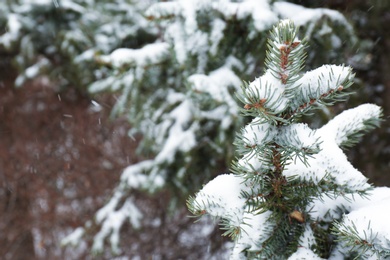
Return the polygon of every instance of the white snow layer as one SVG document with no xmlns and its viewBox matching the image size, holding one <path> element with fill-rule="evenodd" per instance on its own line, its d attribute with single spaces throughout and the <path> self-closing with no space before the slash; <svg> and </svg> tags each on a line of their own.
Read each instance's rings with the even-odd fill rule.
<svg viewBox="0 0 390 260">
<path fill-rule="evenodd" d="M 247 0 L 239 3 L 232 3 L 228 1 L 219 1 L 213 3 L 213 8 L 223 14 L 225 18 L 230 18 L 234 16 L 239 20 L 243 20 L 249 16 L 253 19 L 254 25 L 256 30 L 260 32 L 264 31 L 268 29 L 278 21 L 277 14 L 272 10 L 268 0 Z"/>
<path fill-rule="evenodd" d="M 210 50 L 209 49 L 210 54 L 214 56 L 217 54 L 218 50 L 218 45 L 223 38 L 224 36 L 224 31 L 226 27 L 226 23 L 221 19 L 218 19 L 218 18 L 214 20 L 212 24 L 212 30 L 210 36 L 211 43 Z"/>
<path fill-rule="evenodd" d="M 337 91 L 343 89 L 342 83 L 348 80 L 352 80 L 353 75 L 350 67 L 335 65 L 324 65 L 320 67 L 311 71 L 306 72 L 302 77 L 291 85 L 288 89 L 294 89 L 298 94 L 291 100 L 292 104 L 292 108 L 296 108 L 303 104 L 308 103 L 312 99 L 316 100 L 324 95 L 328 95 L 332 91 Z"/>
<path fill-rule="evenodd" d="M 370 205 L 382 200 L 384 198 L 390 197 L 390 188 L 384 187 L 377 187 L 372 190 L 368 192 L 369 196 L 364 196 L 364 197 L 354 194 L 346 194 L 343 196 L 334 197 L 332 196 L 324 196 L 320 199 L 315 199 L 307 208 L 310 212 L 311 217 L 319 221 L 324 221 L 328 222 L 334 219 L 339 219 L 343 211 L 351 212 Z"/>
<path fill-rule="evenodd" d="M 118 79 L 118 77 L 116 76 L 110 76 L 101 80 L 98 80 L 89 85 L 88 90 L 89 92 L 94 93 L 102 92 L 103 91 L 109 89 L 113 91 L 117 91 L 123 87 L 126 86 L 130 87 L 134 81 L 135 80 L 134 71 L 130 70 Z"/>
<path fill-rule="evenodd" d="M 236 101 L 232 97 L 229 91 L 229 87 L 233 87 L 237 91 L 239 90 L 242 83 L 238 77 L 232 70 L 227 67 L 223 67 L 211 72 L 208 76 L 203 74 L 196 74 L 192 75 L 188 78 L 188 82 L 191 83 L 192 88 L 194 91 L 201 92 L 209 93 L 212 98 L 219 103 L 224 102 L 228 105 L 229 111 L 231 114 L 236 115 L 238 114 L 238 106 Z"/>
<path fill-rule="evenodd" d="M 290 18 L 299 25 L 307 24 L 312 19 L 320 19 L 323 15 L 330 16 L 332 20 L 339 21 L 343 20 L 343 24 L 348 24 L 339 12 L 326 9 L 316 9 L 304 8 L 298 5 L 281 2 L 271 4 L 269 0 L 246 0 L 239 2 L 232 2 L 225 0 L 214 1 L 183 0 L 156 3 L 150 6 L 146 12 L 146 16 L 157 19 L 166 18 L 171 18 L 165 33 L 165 38 L 172 46 L 175 52 L 175 57 L 179 64 L 184 65 L 189 55 L 195 55 L 198 60 L 198 72 L 204 72 L 208 52 L 212 55 L 216 55 L 217 51 L 217 47 L 222 37 L 222 33 L 226 26 L 225 22 L 220 19 L 214 19 L 210 25 L 212 29 L 210 34 L 201 30 L 196 18 L 199 13 L 215 12 L 220 14 L 227 20 L 234 18 L 239 20 L 243 20 L 250 17 L 254 27 L 258 33 L 263 32 L 271 28 L 281 18 Z M 295 12 L 286 11 L 286 9 L 295 10 Z M 249 37 L 252 37 L 257 33 L 253 32 Z"/>
<path fill-rule="evenodd" d="M 311 250 L 309 248 L 303 247 L 299 247 L 298 250 L 289 257 L 288 260 L 322 260 L 324 259 L 320 257 Z"/>
<path fill-rule="evenodd" d="M 297 27 L 304 26 L 309 24 L 308 33 L 312 30 L 314 25 L 318 23 L 316 22 L 321 19 L 325 16 L 329 18 L 331 21 L 340 23 L 348 29 L 352 33 L 353 29 L 350 23 L 348 23 L 344 16 L 340 12 L 333 10 L 325 8 L 316 8 L 314 9 L 310 8 L 306 8 L 300 5 L 290 3 L 282 1 L 279 1 L 274 3 L 273 7 L 274 11 L 278 13 L 283 18 L 287 18 L 292 20 Z"/>
<path fill-rule="evenodd" d="M 267 123 L 264 123 L 260 124 L 255 122 L 259 119 L 255 118 L 252 122 L 248 124 L 242 129 L 242 133 L 243 139 L 247 146 L 251 146 L 249 147 L 264 145 L 273 140 L 277 132 L 276 127 Z"/>
<path fill-rule="evenodd" d="M 355 108 L 344 111 L 336 117 L 321 128 L 320 132 L 326 133 L 328 138 L 336 140 L 336 144 L 340 145 L 348 140 L 348 136 L 357 131 L 363 130 L 365 127 L 364 123 L 368 120 L 374 118 L 379 118 L 381 113 L 381 109 L 379 106 L 372 104 L 364 104 Z"/>
<path fill-rule="evenodd" d="M 121 48 L 115 50 L 109 55 L 103 55 L 100 57 L 102 61 L 109 63 L 116 67 L 121 67 L 125 65 L 129 65 L 138 66 L 142 67 L 151 64 L 155 64 L 161 62 L 167 58 L 169 54 L 169 47 L 170 47 L 168 43 L 151 43 L 153 44 L 148 44 L 143 47 L 139 49 Z"/>
<path fill-rule="evenodd" d="M 248 96 L 257 101 L 263 101 L 263 107 L 267 108 L 271 111 L 275 113 L 280 113 L 284 111 L 288 105 L 289 100 L 285 97 L 284 93 L 285 89 L 285 85 L 281 83 L 281 81 L 275 78 L 270 70 L 267 70 L 264 75 L 256 79 L 250 83 L 246 90 Z M 249 100 L 245 101 L 250 104 Z"/>
<path fill-rule="evenodd" d="M 196 196 L 194 203 L 200 210 L 203 210 L 213 217 L 226 219 L 230 226 L 239 228 L 240 232 L 231 255 L 231 259 L 238 259 L 244 249 L 255 250 L 259 250 L 260 249 L 259 245 L 268 238 L 267 231 L 274 225 L 268 221 L 270 214 L 268 211 L 260 214 L 257 212 L 248 212 L 245 207 L 246 199 L 241 196 L 241 191 L 249 191 L 250 184 L 244 183 L 244 179 L 236 175 L 230 174 L 224 174 L 218 176 L 207 184 Z"/>
<path fill-rule="evenodd" d="M 61 241 L 61 245 L 63 246 L 66 245 L 70 245 L 75 247 L 75 246 L 79 245 L 81 240 L 85 233 L 85 232 L 84 228 L 80 227 L 77 227 L 72 233 L 67 236 Z"/>
<path fill-rule="evenodd" d="M 242 222 L 242 217 L 244 212 L 245 198 L 240 196 L 242 190 L 246 190 L 245 184 L 243 184 L 244 180 L 238 176 L 231 174 L 224 174 L 218 176 L 204 186 L 202 190 L 197 194 L 194 203 L 196 205 L 213 217 L 220 217 L 229 220 L 230 225 L 238 227 Z"/>
<path fill-rule="evenodd" d="M 299 239 L 300 244 L 300 248 L 304 248 L 308 249 L 311 248 L 316 245 L 316 241 L 313 230 L 312 229 L 309 223 L 306 223 L 304 232 Z M 293 253 L 292 258 L 295 254 L 300 255 L 299 250 L 294 254 Z"/>
<path fill-rule="evenodd" d="M 176 152 L 179 151 L 186 152 L 188 151 L 197 144 L 196 139 L 195 133 L 199 126 L 198 124 L 190 124 L 193 117 L 193 103 L 189 100 L 185 100 L 178 106 L 172 111 L 166 115 L 165 121 L 169 126 L 169 130 L 167 138 L 166 136 L 166 141 L 158 154 L 155 159 L 157 163 L 172 162 L 175 158 Z"/>
<path fill-rule="evenodd" d="M 120 190 L 116 190 L 113 196 L 107 204 L 97 212 L 96 217 L 96 222 L 98 223 L 102 223 L 105 225 L 117 225 L 113 223 L 109 224 L 104 224 L 108 219 L 112 220 L 118 217 L 117 214 L 120 214 L 125 215 L 131 219 L 129 220 L 132 220 L 131 224 L 136 228 L 140 226 L 139 222 L 142 215 L 136 207 L 131 201 L 130 203 L 130 199 L 129 197 L 129 202 L 125 203 L 120 210 L 115 210 L 123 196 L 123 192 Z M 122 210 L 125 208 L 129 208 L 130 207 L 133 209 L 130 211 Z M 134 214 L 134 217 L 129 215 Z"/>
<path fill-rule="evenodd" d="M 390 225 L 388 221 L 388 208 L 390 204 L 390 196 L 381 200 L 366 206 L 353 211 L 345 216 L 342 223 L 351 226 L 353 222 L 357 228 L 360 237 L 364 239 L 369 241 L 375 238 L 383 243 L 386 239 L 384 238 L 390 239 Z M 372 231 L 372 234 L 367 234 L 368 227 L 371 227 Z M 371 235 L 371 237 L 365 237 L 365 235 Z M 381 245 L 386 247 L 386 244 Z"/>
<path fill-rule="evenodd" d="M 189 55 L 195 55 L 198 60 L 198 72 L 204 73 L 208 52 L 212 55 L 216 55 L 217 51 L 217 47 L 222 37 L 222 33 L 226 26 L 225 22 L 220 19 L 214 19 L 211 25 L 212 29 L 211 33 L 204 32 L 200 29 L 196 18 L 199 13 L 215 12 L 220 14 L 227 20 L 234 18 L 239 20 L 243 20 L 250 17 L 258 34 L 271 28 L 281 18 L 285 19 L 290 18 L 298 26 L 310 24 L 310 28 L 315 25 L 317 20 L 321 19 L 324 15 L 328 17 L 333 21 L 340 22 L 347 27 L 349 25 L 341 13 L 328 9 L 322 8 L 312 9 L 293 4 L 282 2 L 278 2 L 271 4 L 269 0 L 246 0 L 239 2 L 231 2 L 227 0 L 212 1 L 186 0 L 179 0 L 169 2 L 161 2 L 151 5 L 146 12 L 146 16 L 156 19 L 166 18 L 170 18 L 170 22 L 165 33 L 165 38 L 172 46 L 175 52 L 175 57 L 179 64 L 184 65 L 187 60 Z M 248 37 L 253 37 L 255 32 Z M 348 28 L 351 32 L 353 28 Z M 312 32 L 309 29 L 307 33 Z"/>
<path fill-rule="evenodd" d="M 315 148 L 319 145 L 318 142 L 318 138 L 315 131 L 309 128 L 307 124 L 301 123 L 297 123 L 290 125 L 281 127 L 275 139 L 278 144 L 282 146 L 291 146 L 300 149 L 304 148 L 309 149 Z"/>
<path fill-rule="evenodd" d="M 154 18 L 159 18 L 173 16 L 180 16 L 185 18 L 185 31 L 189 34 L 193 32 L 197 27 L 196 16 L 196 12 L 203 10 L 214 10 L 222 14 L 226 18 L 230 18 L 234 15 L 238 20 L 243 20 L 249 16 L 253 19 L 255 28 L 260 32 L 270 28 L 274 24 L 278 21 L 277 13 L 273 12 L 269 3 L 269 0 L 245 0 L 239 3 L 231 3 L 230 1 L 222 0 L 218 1 L 198 0 L 180 0 L 173 2 L 161 3 L 153 4 L 146 12 L 146 16 Z"/>
<path fill-rule="evenodd" d="M 161 187 L 166 183 L 162 175 L 155 175 L 151 174 L 147 175 L 145 173 L 150 171 L 155 166 L 156 162 L 153 160 L 145 160 L 129 166 L 124 170 L 121 176 L 121 183 L 125 183 L 128 188 L 142 190 L 148 190 L 151 192 Z"/>
<path fill-rule="evenodd" d="M 128 218 L 133 228 L 139 228 L 141 224 L 142 214 L 139 210 L 137 206 L 133 203 L 132 198 L 128 198 L 125 202 L 123 206 L 118 210 L 113 210 L 109 211 L 106 215 L 101 228 L 99 232 L 95 235 L 94 240 L 92 247 L 92 250 L 96 252 L 101 252 L 104 247 L 104 241 L 106 237 L 109 237 L 112 249 L 115 254 L 120 254 L 119 242 L 119 238 L 120 230 L 124 223 Z M 96 218 L 96 222 L 100 223 L 101 219 L 98 218 L 101 216 L 99 211 Z"/>
<path fill-rule="evenodd" d="M 175 2 L 165 3 L 164 2 L 153 4 L 146 12 L 146 16 L 158 18 L 174 15 L 175 19 L 167 28 L 165 34 L 166 34 L 165 39 L 172 44 L 175 53 L 175 57 L 178 62 L 183 65 L 185 64 L 188 55 L 196 55 L 198 60 L 198 72 L 203 72 L 207 61 L 207 54 L 210 48 L 209 43 L 210 37 L 207 33 L 200 31 L 196 20 L 198 11 L 210 9 L 210 1 L 203 0 L 199 1 L 179 0 Z"/>
<path fill-rule="evenodd" d="M 255 212 L 246 212 L 243 214 L 242 221 L 245 222 L 240 225 L 240 230 L 241 232 L 237 239 L 232 252 L 231 259 L 238 259 L 242 256 L 242 252 L 246 249 L 249 251 L 257 251 L 261 249 L 261 244 L 268 238 L 267 231 L 274 225 L 268 219 L 271 213 L 269 210 L 265 212 L 260 214 Z"/>
<path fill-rule="evenodd" d="M 264 154 L 261 154 L 257 152 L 251 151 L 243 156 L 243 157 L 239 159 L 237 164 L 240 168 L 241 166 L 244 172 L 245 171 L 249 173 L 258 173 L 265 172 L 271 168 L 272 168 L 270 165 L 264 162 L 266 158 L 264 158 Z"/>
<path fill-rule="evenodd" d="M 23 74 L 18 75 L 18 76 L 15 81 L 15 86 L 18 87 L 22 86 L 25 82 L 27 79 L 31 79 L 39 75 L 39 73 L 40 73 L 51 64 L 49 60 L 45 58 L 41 58 L 40 60 L 26 69 L 25 70 Z"/>
<path fill-rule="evenodd" d="M 188 79 L 192 86 L 193 90 L 200 92 L 205 92 L 210 94 L 214 100 L 220 102 L 225 101 L 231 97 L 228 91 L 228 86 L 233 86 L 237 91 L 242 83 L 238 77 L 232 70 L 225 67 L 222 67 L 214 71 L 210 72 L 209 76 L 202 74 L 197 74 L 191 75 Z M 231 100 L 232 103 L 228 104 L 237 107 L 236 101 Z"/>
<path fill-rule="evenodd" d="M 6 49 L 7 48 L 10 48 L 12 43 L 12 42 L 16 41 L 19 37 L 20 31 L 22 28 L 22 24 L 21 24 L 19 15 L 15 14 L 9 14 L 8 17 L 7 28 L 6 33 L 0 36 L 0 45 L 4 45 Z"/>
<path fill-rule="evenodd" d="M 343 217 L 342 222 L 337 226 L 341 231 L 347 233 L 351 233 L 351 231 L 348 227 L 352 227 L 361 241 L 365 241 L 373 246 L 368 251 L 364 253 L 363 258 L 366 259 L 379 259 L 377 253 L 383 250 L 388 252 L 390 249 L 390 223 L 388 219 L 390 200 L 390 189 L 386 187 L 381 189 L 382 196 L 376 200 L 370 198 L 364 202 L 364 206 L 360 207 L 359 203 L 357 203 L 356 209 Z M 387 197 L 382 195 L 387 192 Z M 339 246 L 342 247 L 343 243 Z"/>
<path fill-rule="evenodd" d="M 173 2 L 162 2 L 157 4 L 153 4 L 149 7 L 145 13 L 146 16 L 155 19 L 160 19 L 164 17 L 175 16 L 179 15 L 182 10 L 182 9 L 181 5 L 176 2 L 171 1 Z"/>
</svg>

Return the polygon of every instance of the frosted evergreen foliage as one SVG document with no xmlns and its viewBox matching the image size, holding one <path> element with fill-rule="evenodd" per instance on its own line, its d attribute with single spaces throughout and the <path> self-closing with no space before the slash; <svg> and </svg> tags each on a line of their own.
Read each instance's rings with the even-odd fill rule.
<svg viewBox="0 0 390 260">
<path fill-rule="evenodd" d="M 107 1 L 64 0 L 58 1 L 44 0 L 20 0 L 0 2 L 0 10 L 5 10 L 0 17 L 0 23 L 6 29 L 0 37 L 0 48 L 16 54 L 15 62 L 20 72 L 15 82 L 16 87 L 22 86 L 27 80 L 35 78 L 40 75 L 49 76 L 60 88 L 75 87 L 81 91 L 85 92 L 88 85 L 103 78 L 112 73 L 104 67 L 96 56 L 107 55 L 119 48 L 126 46 L 139 47 L 149 40 L 154 40 L 154 31 L 147 27 L 147 21 L 139 11 L 144 9 L 149 1 L 127 1 L 123 0 Z"/>
<path fill-rule="evenodd" d="M 230 259 L 340 259 L 357 256 L 372 259 L 389 256 L 390 250 L 389 237 L 390 226 L 386 218 L 386 208 L 390 202 L 390 188 L 374 188 L 367 182 L 367 178 L 350 164 L 342 149 L 351 146 L 357 142 L 363 133 L 377 126 L 380 122 L 381 110 L 377 105 L 367 104 L 344 111 L 319 129 L 312 129 L 306 124 L 297 122 L 302 114 L 307 114 L 320 105 L 327 105 L 346 97 L 345 92 L 351 85 L 354 76 L 349 66 L 325 65 L 307 72 L 302 71 L 306 55 L 305 50 L 305 43 L 298 38 L 298 31 L 291 20 L 283 20 L 276 25 L 270 33 L 266 61 L 266 70 L 261 77 L 248 84 L 244 84 L 242 91 L 238 94 L 243 104 L 242 115 L 255 118 L 239 132 L 235 143 L 239 156 L 232 165 L 232 173 L 218 176 L 203 187 L 196 195 L 188 200 L 189 209 L 197 216 L 208 215 L 219 220 L 224 233 L 235 240 Z"/>
</svg>

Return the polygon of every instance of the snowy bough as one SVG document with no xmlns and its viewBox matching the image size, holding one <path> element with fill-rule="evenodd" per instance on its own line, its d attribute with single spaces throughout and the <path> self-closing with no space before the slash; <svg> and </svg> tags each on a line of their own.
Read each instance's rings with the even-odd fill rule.
<svg viewBox="0 0 390 260">
<path fill-rule="evenodd" d="M 373 188 L 362 174 L 350 164 L 343 150 L 358 142 L 363 133 L 379 125 L 381 114 L 381 108 L 372 104 L 365 104 L 343 112 L 319 129 L 312 129 L 306 124 L 299 122 L 303 115 L 309 115 L 317 108 L 330 105 L 346 98 L 354 76 L 349 66 L 327 65 L 302 74 L 306 55 L 304 42 L 298 39 L 296 26 L 289 20 L 283 20 L 271 30 L 265 64 L 267 68 L 263 76 L 243 86 L 238 96 L 243 103 L 242 114 L 253 119 L 237 134 L 236 143 L 238 157 L 233 163 L 231 169 L 232 173 L 219 176 L 204 186 L 202 190 L 188 200 L 188 206 L 191 212 L 198 216 L 209 215 L 219 220 L 226 234 L 235 240 L 230 259 L 342 259 L 346 257 L 376 258 L 390 256 L 390 224 L 385 220 L 387 207 L 390 203 L 390 188 Z"/>
</svg>

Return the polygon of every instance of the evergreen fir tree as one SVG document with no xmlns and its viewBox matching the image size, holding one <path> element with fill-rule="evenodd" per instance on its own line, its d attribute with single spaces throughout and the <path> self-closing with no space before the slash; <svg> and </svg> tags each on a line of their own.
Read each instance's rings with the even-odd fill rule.
<svg viewBox="0 0 390 260">
<path fill-rule="evenodd" d="M 242 91 L 238 95 L 243 104 L 242 114 L 253 119 L 238 133 L 235 143 L 238 157 L 233 163 L 231 169 L 233 173 L 221 175 L 211 181 L 194 197 L 190 197 L 188 204 L 190 211 L 199 216 L 208 215 L 219 219 L 224 234 L 233 238 L 235 242 L 230 259 L 341 259 L 351 257 L 357 257 L 376 259 L 389 256 L 390 250 L 388 234 L 390 227 L 384 217 L 385 213 L 384 206 L 390 204 L 390 188 L 373 188 L 364 176 L 349 163 L 342 149 L 348 148 L 358 142 L 363 133 L 376 127 L 380 123 L 381 110 L 377 105 L 367 104 L 344 111 L 319 129 L 311 129 L 307 124 L 299 122 L 303 115 L 313 115 L 316 108 L 331 105 L 337 101 L 345 99 L 354 76 L 350 67 L 342 65 L 324 65 L 316 69 L 303 73 L 306 44 L 298 38 L 298 30 L 290 20 L 283 20 L 276 25 L 271 32 L 265 61 L 266 69 L 262 76 L 243 86 Z"/>
</svg>

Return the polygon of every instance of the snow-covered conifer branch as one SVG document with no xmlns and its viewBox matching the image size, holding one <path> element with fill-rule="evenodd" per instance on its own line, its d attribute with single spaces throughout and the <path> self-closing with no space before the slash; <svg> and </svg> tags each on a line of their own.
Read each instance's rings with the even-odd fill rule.
<svg viewBox="0 0 390 260">
<path fill-rule="evenodd" d="M 304 74 L 300 73 L 304 66 L 304 62 L 306 57 L 305 48 L 305 44 L 298 38 L 296 29 L 291 21 L 285 20 L 277 27 L 272 31 L 268 44 L 268 49 L 265 63 L 267 70 L 264 75 L 254 81 L 243 87 L 243 92 L 238 98 L 245 104 L 244 108 L 249 111 L 243 113 L 250 116 L 256 116 L 259 111 L 263 120 L 272 120 L 276 124 L 279 122 L 283 123 L 302 114 L 307 112 L 312 109 L 314 104 L 318 103 L 330 105 L 326 102 L 333 102 L 344 99 L 348 93 L 343 92 L 352 84 L 353 76 L 349 67 L 331 65 L 327 65 Z"/>
<path fill-rule="evenodd" d="M 382 201 L 375 202 L 371 205 L 355 210 L 343 216 L 342 220 L 336 222 L 332 230 L 334 235 L 336 235 L 339 243 L 339 247 L 343 247 L 347 250 L 341 250 L 338 248 L 339 252 L 335 251 L 335 255 L 340 254 L 340 251 L 343 252 L 343 257 L 354 256 L 355 258 L 374 259 L 385 259 L 390 256 L 390 240 L 389 236 L 390 232 L 390 226 L 382 224 L 388 222 L 388 216 L 386 210 L 390 202 L 390 197 L 380 200 Z"/>
<path fill-rule="evenodd" d="M 257 123 L 258 119 L 255 118 L 251 123 L 246 126 L 242 130 L 238 135 L 236 145 L 245 149 L 239 154 L 244 154 L 249 153 L 258 149 L 263 150 L 265 146 L 266 146 L 272 141 L 274 137 L 277 133 L 276 129 L 274 126 L 267 123 Z"/>
<path fill-rule="evenodd" d="M 380 122 L 380 118 L 382 114 L 382 110 L 379 106 L 372 104 L 365 104 L 359 106 L 355 108 L 344 111 L 332 120 L 329 123 L 322 127 L 322 131 L 326 132 L 330 136 L 336 140 L 336 143 L 342 147 L 350 147 L 357 143 L 362 135 L 366 132 L 378 127 Z"/>
<path fill-rule="evenodd" d="M 305 47 L 304 43 L 298 38 L 298 30 L 290 20 L 283 20 L 284 26 L 276 26 L 270 35 L 268 42 L 268 49 L 265 62 L 266 67 L 270 70 L 273 76 L 281 81 L 282 84 L 289 86 L 300 78 L 300 72 L 303 68 L 304 62 L 306 55 L 303 51 Z M 291 88 L 286 87 L 289 91 Z"/>
<path fill-rule="evenodd" d="M 157 3 L 151 6 L 145 13 L 146 17 L 151 20 L 165 18 L 165 19 L 174 17 L 175 16 L 180 14 L 182 7 L 180 4 L 173 2 L 160 2 L 162 3 Z"/>
<path fill-rule="evenodd" d="M 293 84 L 291 88 L 298 90 L 295 96 L 296 97 L 292 100 L 291 109 L 300 111 L 311 106 L 312 105 L 317 102 L 324 103 L 327 101 L 332 102 L 327 104 L 328 105 L 332 104 L 336 101 L 344 100 L 345 96 L 345 92 L 344 91 L 352 85 L 353 74 L 350 67 L 331 65 L 322 65 L 324 66 L 308 72 Z"/>
<path fill-rule="evenodd" d="M 294 124 L 292 125 L 284 126 L 280 128 L 278 134 L 275 138 L 276 143 L 280 146 L 279 150 L 283 150 L 283 154 L 284 160 L 290 160 L 295 157 L 295 159 L 298 158 L 305 164 L 308 164 L 307 157 L 317 153 L 320 151 L 320 137 L 316 136 L 315 131 L 311 130 L 306 124 Z"/>
<path fill-rule="evenodd" d="M 98 62 L 105 64 L 109 64 L 116 68 L 120 68 L 122 69 L 130 67 L 145 67 L 150 65 L 157 64 L 167 59 L 169 52 L 169 45 L 166 43 L 151 43 L 153 44 L 148 44 L 139 49 L 121 48 L 114 50 L 111 54 L 98 56 L 96 58 Z"/>
</svg>

